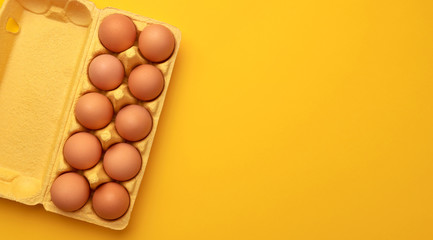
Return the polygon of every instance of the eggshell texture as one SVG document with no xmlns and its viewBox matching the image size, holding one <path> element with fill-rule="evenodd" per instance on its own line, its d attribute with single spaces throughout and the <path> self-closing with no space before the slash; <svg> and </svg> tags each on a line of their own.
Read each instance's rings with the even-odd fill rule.
<svg viewBox="0 0 433 240">
<path fill-rule="evenodd" d="M 159 96 L 163 89 L 164 85 L 164 77 L 161 71 L 156 67 L 152 65 L 148 64 L 143 64 L 133 69 L 128 79 L 128 85 L 129 89 L 134 96 L 139 99 L 145 101 L 149 101 L 154 99 Z"/>
<path fill-rule="evenodd" d="M 129 207 L 130 199 L 129 194 L 125 188 L 121 185 L 117 183 L 113 182 L 108 182 L 98 187 L 94 193 L 92 200 L 92 205 L 95 212 L 99 217 L 109 220 L 113 220 L 118 218 L 125 214 Z"/>
<path fill-rule="evenodd" d="M 89 66 L 88 72 L 89 78 L 93 85 L 98 88 L 102 90 L 112 90 L 118 87 L 122 83 L 124 76 L 124 69 L 122 64 L 119 59 L 109 54 L 103 54 L 98 56 L 93 59 Z"/>
<path fill-rule="evenodd" d="M 161 62 L 167 60 L 171 55 L 174 49 L 175 45 L 175 39 L 173 33 L 167 28 L 161 25 L 157 24 L 151 24 L 143 29 L 143 30 L 140 34 L 138 43 L 140 51 L 145 58 L 153 62 Z"/>
<path fill-rule="evenodd" d="M 90 190 L 89 185 L 86 179 L 82 176 L 74 172 L 69 172 L 63 174 L 56 178 L 52 185 L 50 190 L 52 202 L 60 209 L 66 211 L 75 211 L 79 209 L 84 206 L 88 199 L 90 194 Z"/>
<path fill-rule="evenodd" d="M 96 165 L 101 157 L 102 149 L 101 145 L 98 139 L 93 135 L 89 133 L 85 132 L 80 132 L 70 136 L 65 143 L 63 151 L 66 162 L 73 167 L 81 170 L 88 169 Z"/>
<path fill-rule="evenodd" d="M 150 114 L 147 109 L 138 105 L 128 105 L 120 110 L 117 115 L 115 121 L 115 125 L 116 129 L 120 136 L 127 140 L 132 141 L 137 141 L 142 139 L 146 137 L 150 132 L 152 128 L 152 118 Z"/>
<path fill-rule="evenodd" d="M 99 129 L 104 127 L 109 124 L 112 118 L 113 114 L 113 107 L 109 99 L 103 95 L 98 93 L 89 93 L 80 97 L 77 102 L 75 109 L 75 115 L 79 123 L 85 127 L 91 129 Z"/>
<path fill-rule="evenodd" d="M 98 34 L 100 42 L 108 49 L 114 52 L 120 52 L 124 51 L 129 48 L 134 44 L 136 37 L 136 29 L 135 25 L 132 20 L 128 17 L 124 15 L 120 14 L 112 14 L 103 19 L 99 27 Z"/>
<path fill-rule="evenodd" d="M 103 164 L 104 169 L 109 176 L 114 179 L 120 181 L 125 181 L 131 179 L 137 175 L 140 170 L 142 163 L 141 155 L 137 149 L 131 145 L 126 143 L 119 143 L 110 147 L 104 155 Z"/>
</svg>

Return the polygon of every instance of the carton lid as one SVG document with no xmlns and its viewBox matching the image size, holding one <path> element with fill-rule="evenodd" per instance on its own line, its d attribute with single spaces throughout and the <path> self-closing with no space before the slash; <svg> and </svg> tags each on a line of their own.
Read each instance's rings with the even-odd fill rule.
<svg viewBox="0 0 433 240">
<path fill-rule="evenodd" d="M 68 114 L 71 110 L 78 73 L 82 72 L 82 60 L 92 33 L 91 29 L 99 13 L 95 10 L 95 6 L 90 2 L 78 0 L 6 0 L 0 12 L 0 150 L 0 196 L 6 198 L 31 205 L 41 203 L 47 187 L 47 182 L 52 166 L 57 154 L 61 154 L 61 137 Z"/>
</svg>

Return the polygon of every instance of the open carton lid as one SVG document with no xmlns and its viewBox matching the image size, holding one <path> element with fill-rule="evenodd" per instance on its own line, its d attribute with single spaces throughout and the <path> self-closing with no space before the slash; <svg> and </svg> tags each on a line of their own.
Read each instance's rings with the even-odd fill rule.
<svg viewBox="0 0 433 240">
<path fill-rule="evenodd" d="M 57 154 L 62 154 L 61 145 L 63 131 L 74 100 L 74 93 L 78 79 L 77 74 L 81 73 L 84 66 L 82 59 L 92 38 L 93 31 L 99 12 L 92 2 L 78 0 L 74 1 L 62 0 L 6 0 L 0 12 L 0 147 L 2 151 L 0 158 L 0 196 L 9 199 L 30 205 L 42 203 L 44 195 L 49 187 L 48 182 Z"/>
</svg>

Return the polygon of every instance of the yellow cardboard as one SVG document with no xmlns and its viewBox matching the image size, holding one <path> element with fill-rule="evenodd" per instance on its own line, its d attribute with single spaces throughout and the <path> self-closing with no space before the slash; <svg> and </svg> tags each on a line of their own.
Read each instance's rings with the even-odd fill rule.
<svg viewBox="0 0 433 240">
<path fill-rule="evenodd" d="M 106 227 L 119 230 L 125 228 L 128 224 L 152 145 L 180 42 L 180 31 L 175 27 L 152 19 L 113 8 L 97 9 L 92 2 L 81 0 L 7 0 L 0 11 L 0 144 L 2 151 L 0 158 L 0 196 L 29 205 L 42 204 L 46 210 Z M 143 163 L 140 173 L 133 179 L 122 183 L 129 192 L 131 200 L 128 212 L 118 220 L 108 221 L 98 217 L 93 211 L 90 198 L 83 208 L 74 212 L 65 212 L 57 208 L 50 200 L 50 187 L 54 179 L 61 173 L 74 170 L 63 160 L 63 144 L 70 135 L 79 131 L 88 131 L 75 120 L 74 109 L 77 98 L 88 92 L 98 92 L 107 96 L 113 104 L 116 113 L 124 106 L 130 104 L 138 104 L 148 109 L 153 116 L 153 129 L 147 138 L 133 144 L 141 152 Z M 97 33 L 100 22 L 105 17 L 114 13 L 123 14 L 131 18 L 136 25 L 138 34 L 148 24 L 156 23 L 166 26 L 173 32 L 176 42 L 174 53 L 168 61 L 155 65 L 163 72 L 165 79 L 164 91 L 156 100 L 149 102 L 139 101 L 130 94 L 127 87 L 127 77 L 132 69 L 139 64 L 149 63 L 140 55 L 137 44 L 125 51 L 114 55 L 118 57 L 124 65 L 126 75 L 121 87 L 111 91 L 99 91 L 87 79 L 87 71 L 90 61 L 97 55 L 110 52 L 100 44 Z M 106 128 L 90 132 L 98 136 L 105 151 L 112 144 L 125 141 L 117 134 L 113 121 Z M 105 174 L 100 161 L 96 166 L 81 173 L 88 179 L 92 190 L 103 183 L 113 180 Z"/>
</svg>

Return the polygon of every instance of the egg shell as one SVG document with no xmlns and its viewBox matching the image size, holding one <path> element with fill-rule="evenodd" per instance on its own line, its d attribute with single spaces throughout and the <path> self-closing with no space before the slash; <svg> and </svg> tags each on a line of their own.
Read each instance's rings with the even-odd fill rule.
<svg viewBox="0 0 433 240">
<path fill-rule="evenodd" d="M 86 179 L 82 176 L 74 172 L 69 172 L 63 174 L 56 178 L 51 187 L 50 191 L 51 199 L 56 206 L 61 210 L 70 212 L 75 211 L 79 209 L 84 206 L 87 201 L 89 197 L 90 193 L 89 185 Z"/>
<path fill-rule="evenodd" d="M 63 150 L 64 157 L 66 162 L 73 167 L 77 169 L 83 170 L 88 169 L 96 165 L 100 159 L 102 152 L 102 148 L 98 138 L 91 134 L 87 132 L 81 132 L 77 133 L 68 138 L 68 139 L 65 143 Z"/>
<path fill-rule="evenodd" d="M 133 46 L 136 38 L 136 28 L 132 20 L 128 17 L 122 14 L 116 14 L 118 13 L 107 16 L 103 19 L 99 27 L 98 34 L 99 39 L 104 46 L 108 49 L 114 52 L 121 52 Z"/>
<path fill-rule="evenodd" d="M 142 163 L 140 152 L 133 146 L 129 144 L 125 143 L 119 143 L 110 147 L 106 152 L 103 159 L 103 164 L 105 172 L 112 178 L 119 181 L 126 181 L 131 179 L 137 175 L 140 170 Z"/>
<path fill-rule="evenodd" d="M 141 100 L 146 101 L 150 101 L 158 97 L 162 91 L 164 86 L 164 77 L 161 71 L 156 67 L 152 65 L 148 64 L 143 64 L 133 69 L 128 79 L 128 87 L 132 94 L 132 95 Z"/>
<path fill-rule="evenodd" d="M 115 123 L 116 129 L 120 136 L 129 141 L 138 141 L 143 139 L 149 134 L 152 129 L 152 121 L 153 123 L 152 117 L 148 110 L 141 106 L 137 105 L 128 105 L 120 110 L 116 116 Z"/>
<path fill-rule="evenodd" d="M 122 64 L 119 59 L 109 54 L 101 54 L 93 59 L 89 65 L 88 74 L 90 80 L 94 86 L 102 90 L 112 90 L 118 87 L 122 83 L 124 76 L 124 69 Z"/>
<path fill-rule="evenodd" d="M 102 185 L 96 189 L 93 195 L 92 200 L 92 205 L 95 212 L 101 218 L 109 220 L 113 220 L 119 218 L 125 214 L 129 207 L 130 199 L 128 191 L 121 185 L 117 183 L 113 182 L 109 182 Z"/>
<path fill-rule="evenodd" d="M 175 47 L 175 39 L 173 33 L 169 29 L 162 25 L 158 24 L 151 24 L 142 30 L 142 32 L 140 33 L 138 42 L 140 51 L 145 58 L 153 62 L 162 62 L 168 59 L 172 54 Z"/>
<path fill-rule="evenodd" d="M 113 107 L 109 99 L 105 96 L 101 94 L 97 93 L 87 93 L 79 98 L 75 107 L 75 115 L 79 123 L 85 127 L 91 129 L 99 129 L 104 127 L 109 124 L 112 118 L 113 114 Z"/>
</svg>

